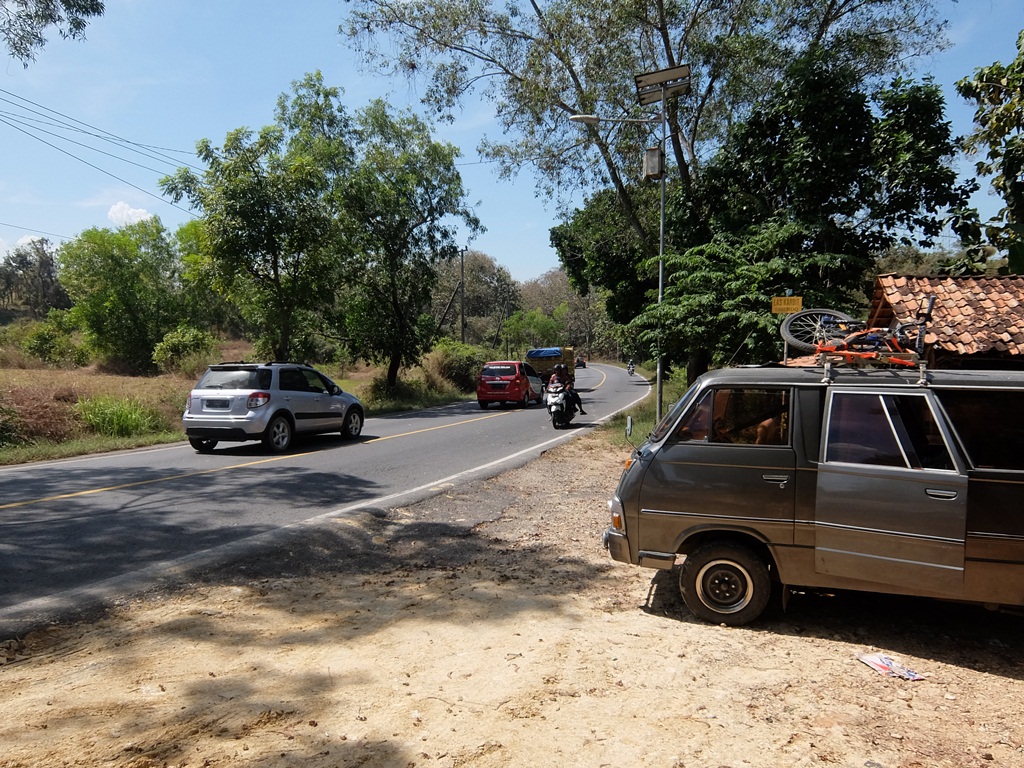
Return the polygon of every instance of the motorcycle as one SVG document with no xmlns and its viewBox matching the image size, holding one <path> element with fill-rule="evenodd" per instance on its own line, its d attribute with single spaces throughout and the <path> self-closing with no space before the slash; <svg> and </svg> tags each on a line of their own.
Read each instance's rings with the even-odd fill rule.
<svg viewBox="0 0 1024 768">
<path fill-rule="evenodd" d="M 627 372 L 629 376 L 633 376 L 635 372 L 635 370 L 634 365 L 631 363 L 627 365 Z"/>
<path fill-rule="evenodd" d="M 568 393 L 564 386 L 560 384 L 549 385 L 546 391 L 545 402 L 554 429 L 568 427 L 576 412 L 576 406 L 568 399 Z"/>
</svg>

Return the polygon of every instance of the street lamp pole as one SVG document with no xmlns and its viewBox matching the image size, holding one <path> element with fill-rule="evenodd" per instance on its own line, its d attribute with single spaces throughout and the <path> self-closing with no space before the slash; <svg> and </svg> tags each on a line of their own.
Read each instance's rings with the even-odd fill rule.
<svg viewBox="0 0 1024 768">
<path fill-rule="evenodd" d="M 687 94 L 691 91 L 690 66 L 686 64 L 635 76 L 639 106 L 661 102 L 660 115 L 641 119 L 623 118 L 602 118 L 595 115 L 571 115 L 568 120 L 589 125 L 596 125 L 602 122 L 613 123 L 652 123 L 658 119 L 661 124 L 661 136 L 658 149 L 659 155 L 656 171 L 652 172 L 645 166 L 645 176 L 658 179 L 660 183 L 659 250 L 658 267 L 658 306 L 662 304 L 664 296 L 664 274 L 666 202 L 666 161 L 668 129 L 667 124 L 667 97 Z M 659 327 L 657 348 L 656 397 L 656 421 L 661 422 L 663 399 L 663 357 L 661 347 L 661 332 Z"/>
<path fill-rule="evenodd" d="M 665 220 L 666 195 L 667 118 L 667 99 L 671 96 L 691 93 L 691 68 L 687 63 L 665 69 L 636 75 L 635 82 L 639 106 L 660 102 L 661 134 L 659 145 L 660 214 L 658 305 L 663 302 L 664 292 Z M 661 321 L 659 316 L 657 352 L 656 395 L 656 420 L 660 423 L 662 415 L 663 399 L 663 363 L 661 330 Z"/>
</svg>

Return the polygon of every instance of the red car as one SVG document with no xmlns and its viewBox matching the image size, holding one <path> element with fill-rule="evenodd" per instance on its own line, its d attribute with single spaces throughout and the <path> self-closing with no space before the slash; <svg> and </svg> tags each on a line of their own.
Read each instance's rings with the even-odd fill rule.
<svg viewBox="0 0 1024 768">
<path fill-rule="evenodd" d="M 480 408 L 486 409 L 491 402 L 502 403 L 514 403 L 527 408 L 531 400 L 540 403 L 543 399 L 543 387 L 541 379 L 533 367 L 527 363 L 519 361 L 493 361 L 485 364 L 478 378 L 476 395 Z"/>
</svg>

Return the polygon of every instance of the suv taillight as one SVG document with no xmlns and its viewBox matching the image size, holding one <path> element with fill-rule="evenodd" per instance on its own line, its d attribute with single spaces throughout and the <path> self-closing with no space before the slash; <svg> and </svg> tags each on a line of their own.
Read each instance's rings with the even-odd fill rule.
<svg viewBox="0 0 1024 768">
<path fill-rule="evenodd" d="M 248 397 L 246 405 L 247 409 L 253 409 L 264 405 L 268 403 L 270 399 L 270 394 L 265 392 L 253 392 Z"/>
</svg>

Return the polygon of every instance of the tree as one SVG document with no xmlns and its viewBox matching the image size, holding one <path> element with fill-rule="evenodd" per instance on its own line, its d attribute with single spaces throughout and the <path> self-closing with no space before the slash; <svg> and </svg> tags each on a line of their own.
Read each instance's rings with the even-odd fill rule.
<svg viewBox="0 0 1024 768">
<path fill-rule="evenodd" d="M 720 153 L 707 165 L 701 183 L 672 209 L 672 227 L 679 248 L 666 254 L 665 271 L 668 276 L 663 304 L 650 307 L 633 325 L 644 341 L 676 361 L 697 350 L 709 350 L 709 362 L 759 362 L 780 349 L 775 320 L 769 313 L 771 297 L 794 292 L 808 304 L 858 312 L 863 303 L 863 280 L 878 253 L 900 242 L 928 244 L 939 234 L 948 211 L 964 207 L 972 187 L 959 185 L 949 163 L 955 151 L 939 90 L 933 83 L 916 84 L 898 79 L 869 98 L 857 71 L 822 50 L 798 60 L 761 106 L 733 131 Z"/>
<path fill-rule="evenodd" d="M 607 313 L 614 322 L 626 323 L 638 315 L 648 301 L 648 293 L 657 286 L 657 272 L 645 267 L 645 244 L 626 221 L 613 190 L 604 189 L 587 198 L 583 206 L 570 214 L 566 221 L 552 229 L 550 238 L 572 286 L 581 294 L 586 295 L 593 285 L 607 290 Z M 646 218 L 660 216 L 657 185 L 638 186 L 633 198 L 642 203 L 646 227 L 657 227 L 658 223 L 647 224 Z"/>
<path fill-rule="evenodd" d="M 694 96 L 666 103 L 674 181 L 683 185 L 698 177 L 701 163 L 799 55 L 810 49 L 828 47 L 868 77 L 889 76 L 914 55 L 933 52 L 944 43 L 943 25 L 935 18 L 935 0 L 689 0 L 675 3 L 651 3 L 634 0 L 554 0 L 529 4 L 443 0 L 402 4 L 384 0 L 353 0 L 347 24 L 343 27 L 372 65 L 428 82 L 424 101 L 444 118 L 453 119 L 459 103 L 481 91 L 493 103 L 502 126 L 502 140 L 482 142 L 481 154 L 498 162 L 505 176 L 532 165 L 544 194 L 612 188 L 624 222 L 635 234 L 642 253 L 649 258 L 657 253 L 658 233 L 627 180 L 637 166 L 641 150 L 655 143 L 654 124 L 588 126 L 583 134 L 567 117 L 579 113 L 621 117 L 638 115 L 634 75 L 686 63 L 691 64 Z M 632 249 L 619 273 L 634 266 Z M 392 45 L 376 47 L 380 37 L 389 37 Z"/>
<path fill-rule="evenodd" d="M 150 373 L 155 370 L 152 358 L 154 348 L 181 319 L 180 305 L 177 293 L 178 263 L 171 238 L 156 217 L 114 230 L 92 228 L 62 245 L 58 253 L 59 277 L 74 302 L 72 314 L 86 332 L 91 346 L 111 364 L 125 367 L 130 373 Z"/>
<path fill-rule="evenodd" d="M 343 229 L 352 246 L 353 258 L 343 270 L 344 291 L 339 306 L 344 331 L 355 352 L 371 361 L 386 364 L 386 386 L 395 388 L 401 366 L 416 364 L 436 329 L 428 313 L 438 264 L 458 257 L 456 220 L 462 220 L 472 233 L 479 229 L 479 222 L 465 204 L 465 192 L 455 162 L 459 151 L 453 144 L 432 140 L 428 125 L 410 112 L 392 115 L 383 101 L 376 100 L 358 114 L 356 121 L 358 156 L 339 197 L 339 209 L 344 212 Z"/>
<path fill-rule="evenodd" d="M 439 263 L 436 287 L 432 291 L 432 316 L 454 339 L 461 340 L 460 324 L 462 299 L 459 289 L 461 274 L 465 272 L 466 343 L 489 346 L 494 344 L 496 332 L 510 314 L 519 309 L 519 288 L 506 268 L 497 264 L 493 258 L 479 251 L 468 249 L 462 257 Z"/>
<path fill-rule="evenodd" d="M 10 302 L 16 298 L 37 318 L 45 318 L 51 309 L 66 309 L 70 307 L 70 301 L 65 290 L 58 281 L 54 249 L 46 238 L 38 238 L 18 246 L 7 256 L 0 272 L 0 279 Z"/>
<path fill-rule="evenodd" d="M 984 152 L 975 165 L 980 176 L 992 176 L 992 186 L 1003 199 L 1005 205 L 985 228 L 990 241 L 999 248 L 1007 251 L 1009 272 L 1024 275 L 1024 29 L 1017 38 L 1018 56 L 1006 66 L 998 62 L 975 70 L 974 75 L 958 81 L 956 85 L 959 94 L 976 105 L 975 129 L 964 141 L 964 150 L 969 156 Z M 980 252 L 977 258 L 985 258 Z"/>
<path fill-rule="evenodd" d="M 44 47 L 47 41 L 43 34 L 48 27 L 55 27 L 62 38 L 69 39 L 84 38 L 85 29 L 91 17 L 100 17 L 104 11 L 104 2 L 100 0 L 0 0 L 0 34 L 10 54 L 26 67 L 34 60 L 36 51 Z"/>
<path fill-rule="evenodd" d="M 224 293 L 219 291 L 215 264 L 210 249 L 204 219 L 194 219 L 183 224 L 174 234 L 175 246 L 181 261 L 181 291 L 185 315 L 194 326 L 237 337 L 243 335 L 246 329 L 237 307 L 230 303 Z"/>
<path fill-rule="evenodd" d="M 337 88 L 325 87 L 319 71 L 294 84 L 292 98 L 279 97 L 276 124 L 262 128 L 257 135 L 242 127 L 229 133 L 220 149 L 204 139 L 197 144 L 197 155 L 208 167 L 201 178 L 185 167 L 160 182 L 165 192 L 176 201 L 186 198 L 204 213 L 204 231 L 210 259 L 205 265 L 216 289 L 236 305 L 256 334 L 257 350 L 278 360 L 290 360 L 299 351 L 297 340 L 312 337 L 323 323 L 322 307 L 332 306 L 342 261 L 347 258 L 347 240 L 341 236 L 338 206 L 340 187 L 351 171 L 355 133 Z"/>
</svg>

